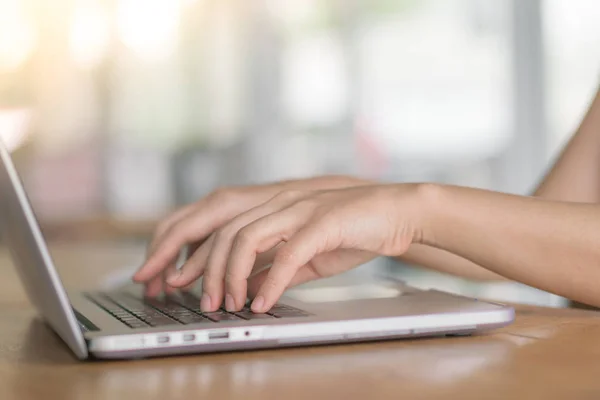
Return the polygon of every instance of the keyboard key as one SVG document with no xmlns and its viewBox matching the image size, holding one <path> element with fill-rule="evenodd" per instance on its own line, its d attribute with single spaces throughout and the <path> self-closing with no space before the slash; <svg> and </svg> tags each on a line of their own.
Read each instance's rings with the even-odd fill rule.
<svg viewBox="0 0 600 400">
<path fill-rule="evenodd" d="M 306 317 L 310 315 L 306 312 L 296 308 L 290 306 L 277 304 L 270 309 L 267 313 L 277 318 L 283 318 L 302 317 Z"/>
<path fill-rule="evenodd" d="M 192 324 L 215 323 L 229 321 L 239 321 L 284 318 L 304 317 L 310 314 L 290 306 L 279 304 L 275 305 L 269 312 L 262 314 L 253 313 L 247 305 L 240 312 L 230 313 L 223 309 L 209 313 L 202 313 L 200 309 L 200 300 L 191 293 L 187 292 L 162 298 L 149 298 L 139 299 L 128 293 L 112 293 L 90 298 L 120 321 L 133 328 L 138 328 L 175 325 L 182 324 Z"/>
<path fill-rule="evenodd" d="M 213 321 L 207 318 L 197 314 L 192 314 L 188 315 L 180 315 L 176 316 L 177 320 L 182 323 L 185 324 L 209 323 L 211 324 L 215 323 Z"/>
<path fill-rule="evenodd" d="M 300 310 L 295 310 L 297 311 L 270 311 L 269 314 L 277 318 L 282 318 L 301 317 L 305 317 L 309 316 L 309 314 Z"/>
<path fill-rule="evenodd" d="M 218 312 L 205 313 L 203 314 L 211 320 L 215 322 L 234 321 L 238 320 L 243 320 L 243 319 L 233 314 L 228 313 L 224 311 L 216 311 Z"/>
<path fill-rule="evenodd" d="M 121 322 L 128 326 L 132 328 L 142 328 L 149 327 L 149 325 L 138 318 L 131 313 L 123 309 L 118 305 L 116 303 L 105 297 L 99 296 L 95 296 L 87 295 L 88 298 L 102 308 Z"/>
<path fill-rule="evenodd" d="M 274 317 L 268 314 L 254 313 L 251 311 L 242 311 L 240 312 L 236 312 L 235 315 L 242 318 L 246 320 L 267 319 L 273 319 Z"/>
<path fill-rule="evenodd" d="M 200 311 L 200 300 L 194 295 L 188 292 L 179 294 L 181 295 L 175 296 L 171 299 L 187 308 L 191 309 L 195 311 Z"/>
<path fill-rule="evenodd" d="M 127 295 L 121 294 L 119 295 L 112 295 L 108 297 L 111 300 L 116 303 L 124 309 L 131 312 L 140 311 L 150 308 L 150 307 L 146 305 L 141 301 Z"/>
<path fill-rule="evenodd" d="M 142 318 L 142 320 L 152 326 L 161 326 L 176 325 L 179 323 L 178 322 L 168 317 L 164 316 L 148 316 L 150 317 Z"/>
<path fill-rule="evenodd" d="M 148 327 L 150 326 L 146 323 L 140 320 L 137 320 L 133 321 L 125 322 L 126 324 L 132 328 L 141 328 Z"/>
<path fill-rule="evenodd" d="M 106 310 L 112 313 L 119 311 L 124 311 L 118 305 L 111 301 L 102 297 L 96 297 L 88 296 L 89 299 L 98 305 Z"/>
<path fill-rule="evenodd" d="M 144 303 L 161 311 L 167 312 L 167 313 L 171 312 L 175 312 L 183 309 L 181 304 L 177 303 L 170 299 L 160 300 L 162 299 L 144 299 Z"/>
</svg>

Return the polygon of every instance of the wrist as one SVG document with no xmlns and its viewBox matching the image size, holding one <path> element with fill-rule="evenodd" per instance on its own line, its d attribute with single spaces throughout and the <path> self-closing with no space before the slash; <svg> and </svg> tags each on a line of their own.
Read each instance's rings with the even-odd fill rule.
<svg viewBox="0 0 600 400">
<path fill-rule="evenodd" d="M 414 185 L 414 195 L 416 212 L 415 213 L 417 221 L 414 242 L 417 243 L 436 247 L 438 243 L 436 232 L 439 225 L 440 215 L 442 214 L 445 202 L 443 198 L 447 189 L 444 185 L 433 183 L 418 183 Z"/>
<path fill-rule="evenodd" d="M 278 184 L 281 190 L 330 190 L 341 189 L 372 184 L 376 182 L 350 176 L 338 175 L 325 175 L 316 177 L 303 179 L 283 181 Z"/>
</svg>

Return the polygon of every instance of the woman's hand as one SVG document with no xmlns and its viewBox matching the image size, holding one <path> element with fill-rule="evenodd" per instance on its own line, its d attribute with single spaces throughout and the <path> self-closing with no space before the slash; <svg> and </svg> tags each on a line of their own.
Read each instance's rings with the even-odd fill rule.
<svg viewBox="0 0 600 400">
<path fill-rule="evenodd" d="M 192 262 L 196 265 L 202 254 L 195 255 L 203 242 L 235 217 L 269 200 L 284 190 L 312 190 L 341 188 L 367 184 L 368 182 L 357 178 L 340 176 L 324 176 L 315 178 L 282 182 L 271 184 L 229 188 L 217 190 L 208 196 L 175 212 L 159 224 L 148 248 L 147 258 L 144 264 L 134 276 L 134 280 L 146 284 L 146 296 L 156 296 L 164 290 L 168 293 L 174 291 L 173 287 L 164 283 L 170 275 L 176 273 L 175 263 L 181 251 L 187 247 L 188 259 L 193 258 Z M 259 267 L 269 262 L 272 252 L 259 257 Z"/>
<path fill-rule="evenodd" d="M 311 280 L 336 274 L 361 264 L 377 255 L 395 256 L 404 253 L 413 242 L 419 242 L 423 234 L 418 185 L 374 185 L 326 191 L 284 191 L 267 202 L 236 217 L 222 227 L 203 244 L 182 268 L 179 274 L 171 276 L 168 284 L 178 287 L 186 285 L 204 274 L 202 308 L 206 311 L 213 311 L 219 307 L 225 297 L 226 309 L 233 311 L 241 309 L 247 297 L 249 277 L 257 293 L 252 305 L 253 312 L 264 312 L 270 309 L 288 287 Z M 271 267 L 252 276 L 258 254 L 273 253 L 273 262 Z"/>
</svg>

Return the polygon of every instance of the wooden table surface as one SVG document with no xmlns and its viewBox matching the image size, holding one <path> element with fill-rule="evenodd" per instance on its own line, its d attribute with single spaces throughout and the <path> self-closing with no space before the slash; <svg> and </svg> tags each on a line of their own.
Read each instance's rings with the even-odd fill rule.
<svg viewBox="0 0 600 400">
<path fill-rule="evenodd" d="M 5 251 L 0 250 L 0 268 L 5 278 L 0 283 L 0 399 L 187 399 L 218 399 L 239 398 L 244 400 L 291 399 L 414 399 L 600 399 L 600 314 L 590 311 L 519 306 L 515 324 L 491 333 L 474 337 L 404 340 L 375 343 L 303 348 L 115 362 L 78 362 L 62 342 L 37 317 L 22 292 Z M 119 265 L 129 265 L 139 261 L 140 249 L 135 246 L 80 246 L 76 249 L 58 245 L 53 252 L 63 278 L 71 287 L 90 288 Z"/>
</svg>

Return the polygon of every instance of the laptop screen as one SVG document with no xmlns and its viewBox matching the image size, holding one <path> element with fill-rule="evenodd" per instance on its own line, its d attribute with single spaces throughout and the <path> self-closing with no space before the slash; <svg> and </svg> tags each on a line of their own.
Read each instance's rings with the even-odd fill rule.
<svg viewBox="0 0 600 400">
<path fill-rule="evenodd" d="M 52 261 L 37 221 L 10 155 L 3 143 L 0 142 L 0 212 L 1 232 L 21 281 L 30 300 L 44 318 L 69 346 L 79 358 L 87 358 L 87 348 L 76 318 L 70 305 L 67 295 Z"/>
</svg>

